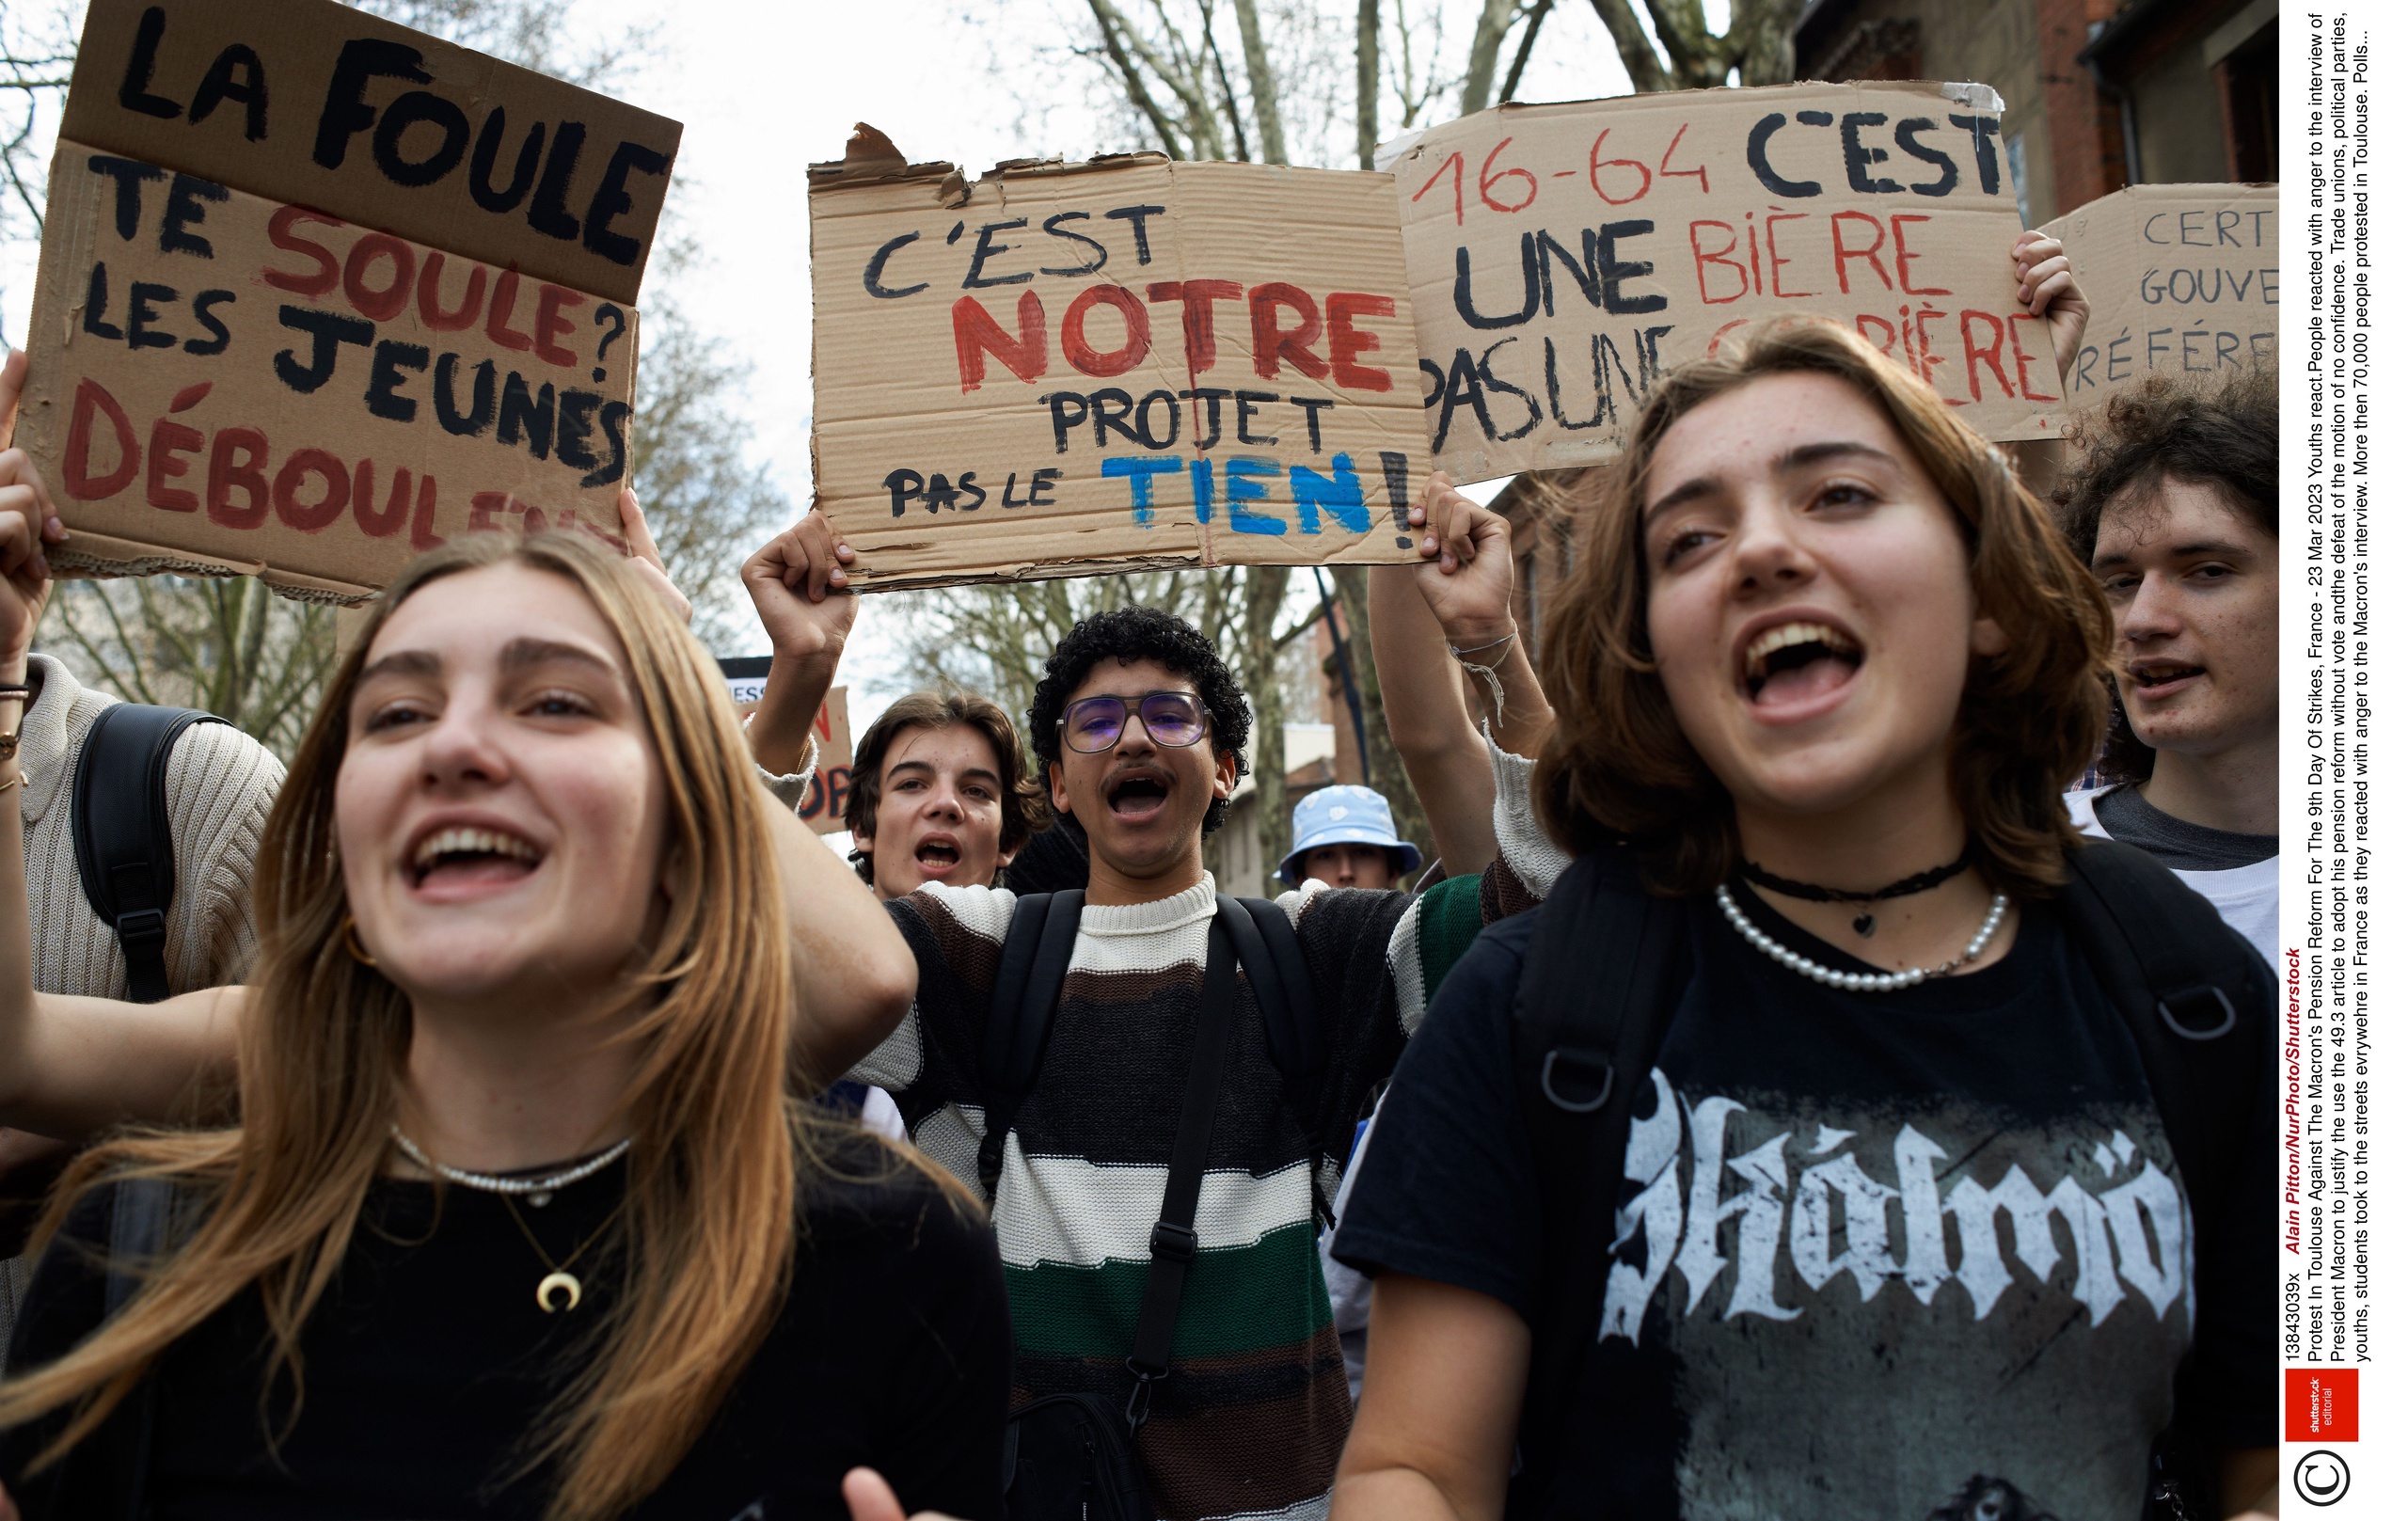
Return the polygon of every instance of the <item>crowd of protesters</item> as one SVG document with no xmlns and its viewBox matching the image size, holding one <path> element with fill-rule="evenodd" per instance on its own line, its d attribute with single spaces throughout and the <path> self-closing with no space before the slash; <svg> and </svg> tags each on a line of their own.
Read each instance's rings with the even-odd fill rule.
<svg viewBox="0 0 2408 1521">
<path fill-rule="evenodd" d="M 795 816 L 856 609 L 842 536 L 813 513 L 742 567 L 774 657 L 758 708 L 740 724 L 627 496 L 628 559 L 567 534 L 456 539 L 388 585 L 339 664 L 290 772 L 230 727 L 202 723 L 166 740 L 163 881 L 91 894 L 79 759 L 113 705 L 31 647 L 63 528 L 36 468 L 0 436 L 0 1177 L 24 1252 L 0 1272 L 0 1516 L 1105 1517 L 2224 1517 L 2273 1507 L 2274 1424 L 2275 410 L 2270 377 L 2137 390 L 2085 425 L 2051 508 L 1927 385 L 1844 328 L 1781 324 L 1659 379 L 1620 458 L 1556 483 L 1573 561 L 1531 662 L 1507 521 L 1434 476 L 1411 515 L 1424 562 L 1372 570 L 1369 637 L 1390 733 L 1428 824 L 1426 857 L 1376 791 L 1333 784 L 1304 798 L 1273 901 L 1225 896 L 1205 862 L 1248 765 L 1248 694 L 1197 628 L 1141 606 L 1086 618 L 1050 655 L 1025 722 L 973 692 L 918 692 L 887 707 L 857 746 L 849 872 Z M 2060 248 L 2029 233 L 2012 250 L 2022 298 L 2067 354 L 2087 312 Z M 22 355 L 0 372 L 0 431 L 25 379 Z"/>
</svg>

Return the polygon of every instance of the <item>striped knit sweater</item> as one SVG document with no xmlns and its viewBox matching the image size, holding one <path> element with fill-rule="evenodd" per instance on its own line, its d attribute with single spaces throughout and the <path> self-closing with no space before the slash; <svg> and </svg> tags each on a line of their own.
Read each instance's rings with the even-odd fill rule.
<svg viewBox="0 0 2408 1521">
<path fill-rule="evenodd" d="M 1145 1481 L 1164 1521 L 1211 1517 L 1323 1514 L 1352 1409 L 1316 1245 L 1315 1177 L 1327 1198 L 1345 1135 L 1394 1063 L 1421 1007 L 1417 995 L 1401 1010 L 1389 947 L 1414 960 L 1415 917 L 1404 894 L 1326 890 L 1315 882 L 1278 900 L 1298 927 L 1330 1056 L 1311 1114 L 1293 1113 L 1269 1054 L 1262 1017 L 1244 976 L 1196 1220 L 1202 1251 L 1188 1277 L 1174 1343 L 1172 1372 L 1136 1442 Z M 1197 1018 L 1214 886 L 1210 879 L 1179 895 L 1137 906 L 1086 907 L 1040 1075 L 1006 1138 L 993 1212 L 1007 1277 L 1017 1349 L 1016 1398 L 1083 1389 L 1124 1398 L 1130 1352 Z M 976 1188 L 975 1150 L 983 1130 L 977 1052 L 1014 896 L 1006 890 L 930 886 L 889 906 L 921 963 L 914 1011 L 854 1075 L 893 1090 L 920 1148 Z"/>
<path fill-rule="evenodd" d="M 254 861 L 269 811 L 284 777 L 284 767 L 254 739 L 230 725 L 201 724 L 185 731 L 171 753 L 166 772 L 166 802 L 176 850 L 176 894 L 167 923 L 165 957 L 170 990 L 178 993 L 239 982 L 247 975 L 258 948 L 251 893 Z M 123 999 L 127 991 L 125 961 L 113 928 L 96 916 L 83 892 L 71 830 L 73 776 L 84 740 L 96 717 L 118 700 L 84 686 L 55 658 L 35 655 L 40 690 L 24 717 L 19 762 L 27 781 L 19 791 L 35 948 L 34 983 L 40 991 Z"/>
</svg>

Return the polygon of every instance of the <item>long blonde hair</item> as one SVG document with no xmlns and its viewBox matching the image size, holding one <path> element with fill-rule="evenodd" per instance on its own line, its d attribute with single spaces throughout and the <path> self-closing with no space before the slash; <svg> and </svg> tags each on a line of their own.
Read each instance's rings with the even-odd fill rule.
<svg viewBox="0 0 2408 1521">
<path fill-rule="evenodd" d="M 193 1233 L 156 1264 L 127 1307 L 60 1360 L 0 1387 L 0 1428 L 67 1406 L 73 1416 L 40 1461 L 48 1465 L 94 1430 L 170 1345 L 245 1291 L 261 1292 L 273 1339 L 261 1415 L 279 1378 L 290 1378 L 293 1411 L 302 1395 L 299 1335 L 344 1258 L 370 1186 L 384 1165 L 411 1029 L 402 990 L 344 950 L 346 901 L 335 835 L 336 782 L 347 749 L 349 706 L 366 653 L 394 609 L 436 579 L 509 562 L 562 577 L 583 592 L 622 643 L 636 698 L 666 778 L 666 911 L 625 992 L 638 1064 L 621 1108 L 635 1135 L 616 1243 L 628 1280 L 578 1372 L 524 1443 L 522 1471 L 556 1465 L 552 1516 L 612 1516 L 657 1487 L 698 1437 L 779 1314 L 795 1256 L 798 1185 L 824 1166 L 826 1123 L 786 1097 L 792 982 L 784 895 L 752 767 L 711 658 L 613 553 L 579 536 L 554 531 L 515 543 L 498 534 L 463 537 L 412 563 L 385 593 L 338 673 L 299 752 L 263 835 L 256 889 L 262 952 L 238 1037 L 239 1128 L 133 1135 L 87 1153 L 59 1188 L 36 1234 L 37 1251 L 57 1232 L 79 1195 L 126 1175 L 171 1178 L 198 1206 Z"/>
<path fill-rule="evenodd" d="M 1656 450 L 1674 423 L 1705 403 L 1768 375 L 1829 374 L 1850 385 L 1886 417 L 1956 515 L 1977 606 L 2008 633 L 2007 650 L 1972 662 L 1949 753 L 1951 788 L 1965 816 L 1976 863 L 1993 884 L 2020 897 L 2046 896 L 2064 877 L 2063 853 L 2078 841 L 2059 797 L 2097 753 L 2105 724 L 2104 671 L 2114 627 L 2099 584 L 2001 456 L 1930 388 L 1851 330 L 1823 319 L 1794 319 L 1681 368 L 1658 384 L 1619 460 L 1583 473 L 1561 504 L 1578 525 L 1572 572 L 1545 615 L 1539 673 L 1559 716 L 1533 774 L 1536 807 L 1551 836 L 1576 853 L 1626 842 L 1651 888 L 1671 895 L 1703 892 L 1730 876 L 1739 853 L 1732 799 L 1680 728 L 1647 637 L 1648 573 L 1642 544 L 1644 492 Z"/>
</svg>

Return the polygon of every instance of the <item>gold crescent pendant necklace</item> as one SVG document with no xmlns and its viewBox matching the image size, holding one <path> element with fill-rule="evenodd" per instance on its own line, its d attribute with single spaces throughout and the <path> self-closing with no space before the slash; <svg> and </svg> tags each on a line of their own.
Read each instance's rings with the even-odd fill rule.
<svg viewBox="0 0 2408 1521">
<path fill-rule="evenodd" d="M 569 1269 L 610 1228 L 626 1203 L 624 1196 L 604 1221 L 562 1260 L 555 1262 L 517 1210 L 515 1196 L 525 1196 L 531 1207 L 547 1207 L 560 1188 L 590 1177 L 626 1154 L 633 1142 L 628 1136 L 591 1157 L 542 1178 L 483 1174 L 449 1166 L 434 1161 L 395 1124 L 388 1129 L 392 1139 L 404 1155 L 423 1170 L 459 1185 L 499 1196 L 519 1230 L 549 1272 L 536 1285 L 535 1299 L 545 1314 L 576 1309 L 582 1301 L 582 1282 Z"/>
<path fill-rule="evenodd" d="M 517 1211 L 515 1199 L 504 1194 L 501 1200 L 522 1234 L 549 1271 L 537 1284 L 534 1292 L 537 1305 L 547 1314 L 577 1309 L 582 1299 L 582 1283 L 569 1269 L 587 1249 L 607 1231 L 624 1207 L 624 1198 L 595 1230 L 563 1260 L 555 1262 Z M 555 1294 L 565 1296 L 562 1303 L 554 1303 Z"/>
</svg>

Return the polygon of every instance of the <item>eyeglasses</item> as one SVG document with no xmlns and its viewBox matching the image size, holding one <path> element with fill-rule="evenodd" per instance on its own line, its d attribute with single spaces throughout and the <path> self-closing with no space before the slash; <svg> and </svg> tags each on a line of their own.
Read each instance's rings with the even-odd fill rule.
<svg viewBox="0 0 2408 1521">
<path fill-rule="evenodd" d="M 1206 724 L 1196 695 L 1179 691 L 1157 691 L 1133 699 L 1111 695 L 1085 698 L 1071 704 L 1058 723 L 1069 749 L 1081 753 L 1097 753 L 1113 749 L 1125 730 L 1128 715 L 1135 711 L 1148 736 L 1158 744 L 1180 749 L 1193 745 L 1202 738 Z"/>
</svg>

